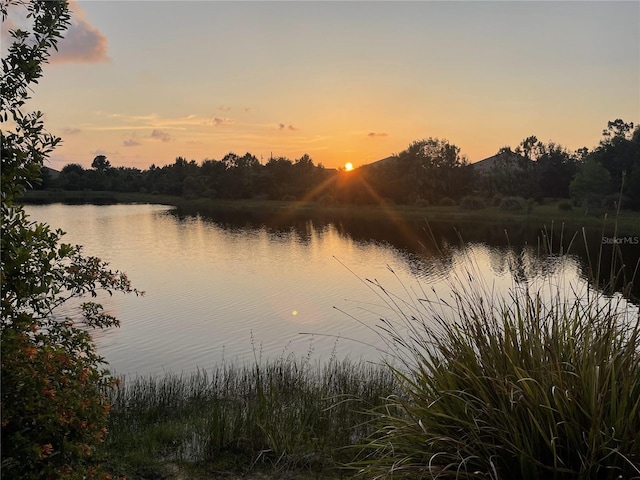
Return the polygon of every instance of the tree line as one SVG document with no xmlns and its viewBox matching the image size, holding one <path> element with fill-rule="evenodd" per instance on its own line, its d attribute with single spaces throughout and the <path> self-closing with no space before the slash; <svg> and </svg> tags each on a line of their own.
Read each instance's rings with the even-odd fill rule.
<svg viewBox="0 0 640 480">
<path fill-rule="evenodd" d="M 129 167 L 113 167 L 104 155 L 96 155 L 89 170 L 76 163 L 67 164 L 56 177 L 45 168 L 38 188 L 47 189 L 137 192 L 217 199 L 260 199 L 283 200 L 303 199 L 331 203 L 356 204 L 374 204 L 382 201 L 405 205 L 444 205 L 458 203 L 466 196 L 473 195 L 489 200 L 513 196 L 540 201 L 547 199 L 572 199 L 574 204 L 586 207 L 607 207 L 618 200 L 621 191 L 625 208 L 640 209 L 640 126 L 617 119 L 608 122 L 598 146 L 590 150 L 585 147 L 572 152 L 555 142 L 542 143 L 534 136 L 527 137 L 514 149 L 508 146 L 501 148 L 492 158 L 471 165 L 457 146 L 443 139 L 429 138 L 414 141 L 405 150 L 386 159 L 356 169 L 350 172 L 325 168 L 320 164 L 315 164 L 308 154 L 294 160 L 284 157 L 272 157 L 264 165 L 251 152 L 241 156 L 232 152 L 219 159 L 206 159 L 200 163 L 180 157 L 172 164 L 161 167 L 153 165 L 145 170 Z"/>
</svg>

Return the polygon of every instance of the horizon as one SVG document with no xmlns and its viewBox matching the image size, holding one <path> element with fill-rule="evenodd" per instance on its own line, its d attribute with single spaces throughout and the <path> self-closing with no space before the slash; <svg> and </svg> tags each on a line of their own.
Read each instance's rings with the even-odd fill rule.
<svg viewBox="0 0 640 480">
<path fill-rule="evenodd" d="M 96 155 L 106 155 L 112 165 L 145 169 L 172 164 L 178 156 L 190 160 L 220 159 L 230 152 L 255 155 L 263 164 L 272 156 L 295 160 L 306 154 L 327 168 L 359 167 L 404 151 L 414 141 L 430 137 L 445 139 L 458 146 L 471 164 L 496 154 L 502 146 L 516 147 L 524 138 L 534 135 L 544 143 L 555 142 L 571 150 L 596 147 L 608 122 L 618 118 L 638 124 L 640 109 L 640 2 L 259 2 L 173 1 L 143 2 L 71 2 L 72 22 L 27 106 L 44 112 L 47 130 L 64 139 L 45 166 L 58 170 L 71 162 L 89 168 Z M 20 19 L 11 19 L 3 25 L 2 39 L 6 45 L 6 29 L 20 24 Z"/>
</svg>

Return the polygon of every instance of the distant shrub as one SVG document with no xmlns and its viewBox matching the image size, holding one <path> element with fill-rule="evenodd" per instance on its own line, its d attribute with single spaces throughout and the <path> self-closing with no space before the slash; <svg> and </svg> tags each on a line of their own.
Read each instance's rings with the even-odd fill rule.
<svg viewBox="0 0 640 480">
<path fill-rule="evenodd" d="M 449 197 L 444 197 L 438 200 L 438 205 L 441 206 L 454 206 L 456 205 L 456 201 Z"/>
<path fill-rule="evenodd" d="M 611 194 L 613 195 L 608 195 L 604 197 L 601 201 L 601 208 L 608 209 L 615 209 L 617 208 L 617 204 L 619 200 L 619 196 L 616 194 Z"/>
<path fill-rule="evenodd" d="M 296 199 L 293 195 L 287 194 L 282 197 L 282 201 L 295 201 Z"/>
<path fill-rule="evenodd" d="M 499 206 L 504 196 L 500 194 L 495 194 L 491 199 L 491 204 L 495 206 Z"/>
<path fill-rule="evenodd" d="M 460 207 L 467 210 L 478 210 L 486 208 L 485 200 L 483 198 L 474 196 L 464 196 L 460 202 Z"/>
<path fill-rule="evenodd" d="M 318 203 L 322 206 L 332 206 L 337 205 L 340 203 L 339 202 L 334 196 L 330 195 L 323 195 L 318 201 Z"/>
<path fill-rule="evenodd" d="M 427 207 L 431 204 L 430 203 L 427 199 L 420 198 L 415 202 L 415 206 L 420 207 Z"/>
<path fill-rule="evenodd" d="M 518 211 L 523 210 L 527 207 L 527 202 L 521 197 L 506 197 L 501 200 L 499 205 L 499 209 L 503 211 Z"/>
<path fill-rule="evenodd" d="M 568 211 L 572 209 L 572 206 L 570 202 L 566 200 L 565 200 L 558 202 L 558 207 L 559 209 L 564 211 Z"/>
</svg>

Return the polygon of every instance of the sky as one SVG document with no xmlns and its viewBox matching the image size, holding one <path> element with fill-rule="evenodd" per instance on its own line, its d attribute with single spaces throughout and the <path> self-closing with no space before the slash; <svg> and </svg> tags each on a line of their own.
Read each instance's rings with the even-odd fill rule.
<svg viewBox="0 0 640 480">
<path fill-rule="evenodd" d="M 640 121 L 640 1 L 439 1 L 388 2 L 286 1 L 72 1 L 73 23 L 34 90 L 29 106 L 44 112 L 47 129 L 64 140 L 49 159 L 52 169 L 76 162 L 88 168 L 96 155 L 106 155 L 112 165 L 142 168 L 172 164 L 179 155 L 189 160 L 221 159 L 228 153 L 252 153 L 265 164 L 271 156 L 295 160 L 307 153 L 315 163 L 336 169 L 351 161 L 355 167 L 399 153 L 416 140 L 432 137 L 455 143 L 471 163 L 490 156 L 506 145 L 514 148 L 530 134 L 545 142 L 553 141 L 571 150 L 596 147 L 608 122 L 617 118 L 636 124 Z"/>
</svg>

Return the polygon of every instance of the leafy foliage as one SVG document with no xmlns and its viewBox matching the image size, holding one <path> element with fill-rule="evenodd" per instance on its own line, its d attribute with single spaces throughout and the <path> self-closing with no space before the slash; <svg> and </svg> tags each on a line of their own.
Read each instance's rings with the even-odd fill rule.
<svg viewBox="0 0 640 480">
<path fill-rule="evenodd" d="M 475 196 L 466 196 L 461 199 L 460 206 L 461 208 L 469 210 L 478 210 L 486 208 L 485 202 L 483 198 Z"/>
<path fill-rule="evenodd" d="M 69 300 L 86 296 L 96 297 L 99 290 L 133 292 L 128 278 L 120 272 L 109 270 L 106 263 L 94 257 L 83 257 L 80 248 L 61 242 L 62 232 L 29 220 L 22 207 L 16 203 L 27 188 L 37 181 L 44 161 L 61 140 L 45 131 L 41 112 L 23 113 L 23 109 L 31 87 L 42 76 L 42 66 L 69 24 L 70 16 L 67 3 L 62 1 L 1 3 L 3 23 L 11 10 L 23 6 L 31 23 L 31 31 L 16 29 L 9 32 L 13 40 L 2 60 L 2 143 L 1 269 L 2 289 L 1 295 L 2 398 L 2 474 L 8 478 L 23 479 L 95 477 L 100 471 L 93 451 L 105 436 L 109 404 L 104 390 L 115 383 L 96 352 L 88 329 L 117 326 L 117 319 L 105 313 L 99 304 L 89 301 L 81 304 L 82 322 L 76 323 L 68 319 L 61 320 L 56 317 L 56 308 Z"/>
<path fill-rule="evenodd" d="M 588 211 L 589 207 L 595 205 L 599 205 L 606 194 L 611 191 L 611 178 L 608 170 L 593 158 L 588 158 L 580 167 L 575 177 L 570 184 L 570 189 L 572 197 L 578 202 L 584 205 L 586 211 Z"/>
<path fill-rule="evenodd" d="M 526 209 L 526 200 L 521 197 L 504 197 L 500 202 L 499 206 L 500 210 L 509 211 L 518 211 Z"/>
</svg>

